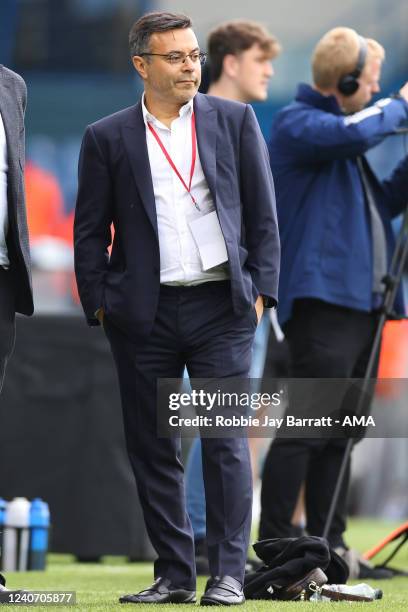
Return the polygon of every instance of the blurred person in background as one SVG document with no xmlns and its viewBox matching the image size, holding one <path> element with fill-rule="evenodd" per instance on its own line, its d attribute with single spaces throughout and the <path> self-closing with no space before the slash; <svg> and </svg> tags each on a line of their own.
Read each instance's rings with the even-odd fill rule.
<svg viewBox="0 0 408 612">
<path fill-rule="evenodd" d="M 186 507 L 180 439 L 157 438 L 157 378 L 181 378 L 185 365 L 191 378 L 248 377 L 254 334 L 264 308 L 275 306 L 279 264 L 279 242 L 275 211 L 274 192 L 267 151 L 251 106 L 197 93 L 203 59 L 189 17 L 167 13 L 149 13 L 137 21 L 130 31 L 130 47 L 133 64 L 143 81 L 145 93 L 138 104 L 88 126 L 84 136 L 79 163 L 79 186 L 75 217 L 75 265 L 80 298 L 90 325 L 102 323 L 111 346 L 118 372 L 128 453 L 135 476 L 148 533 L 157 554 L 154 585 L 142 592 L 121 597 L 121 603 L 194 603 L 196 578 L 193 535 Z M 201 605 L 236 605 L 245 602 L 242 587 L 251 523 L 252 485 L 247 438 L 207 438 L 202 440 L 207 507 L 208 552 L 211 578 L 201 599 Z M 188 221 L 192 213 L 199 226 L 194 238 Z M 110 261 L 107 256 L 113 220 L 115 232 Z M 206 265 L 204 256 L 209 239 L 211 260 Z M 202 221 L 211 226 L 202 229 Z"/>
<path fill-rule="evenodd" d="M 65 312 L 74 308 L 74 303 L 78 303 L 74 274 L 73 251 L 73 211 L 66 215 L 65 210 L 63 193 L 57 176 L 31 159 L 27 159 L 25 171 L 26 204 L 28 228 L 30 237 L 32 270 L 33 278 L 33 289 L 36 296 L 36 312 Z"/>
<path fill-rule="evenodd" d="M 246 20 L 233 20 L 221 24 L 212 30 L 208 36 L 207 45 L 209 57 L 210 83 L 207 94 L 245 103 L 266 100 L 268 95 L 268 84 L 274 73 L 272 62 L 281 52 L 280 42 L 259 23 Z M 207 574 L 209 570 L 207 556 L 204 483 L 202 469 L 202 452 L 200 438 L 195 438 L 190 449 L 186 469 L 186 490 L 187 508 L 192 524 L 195 542 L 196 565 L 198 574 Z M 249 440 L 253 478 L 256 474 L 256 466 L 255 437 Z"/>
<path fill-rule="evenodd" d="M 242 20 L 235 20 L 221 24 L 210 32 L 207 43 L 210 66 L 210 86 L 207 94 L 246 103 L 257 101 L 263 101 L 267 99 L 269 82 L 274 73 L 272 62 L 279 54 L 281 50 L 279 42 L 260 24 L 252 21 Z"/>
<path fill-rule="evenodd" d="M 380 91 L 380 73 L 385 54 L 382 46 L 374 40 L 361 37 L 352 29 L 340 27 L 327 32 L 317 44 L 312 61 L 313 85 L 300 84 L 294 101 L 279 112 L 273 125 L 269 149 L 277 196 L 278 217 L 282 244 L 282 266 L 280 279 L 278 316 L 290 346 L 291 376 L 299 378 L 364 378 L 377 325 L 384 289 L 382 280 L 387 271 L 395 243 L 390 220 L 402 212 L 408 200 L 408 160 L 404 159 L 388 180 L 378 182 L 364 155 L 408 119 L 408 83 L 395 95 L 366 108 L 372 97 Z M 343 439 L 284 439 L 277 436 L 266 458 L 262 485 L 260 539 L 293 536 L 291 519 L 302 483 L 306 486 L 307 532 L 315 537 L 322 535 L 347 441 Z M 343 539 L 346 523 L 349 466 L 328 539 L 331 546 L 343 555 L 352 569 L 352 577 L 374 576 L 375 572 L 360 559 L 353 558 Z M 403 313 L 402 295 L 399 291 L 396 307 Z"/>
<path fill-rule="evenodd" d="M 15 338 L 15 313 L 19 312 L 26 315 L 32 315 L 34 309 L 31 282 L 29 246 L 25 203 L 23 170 L 25 161 L 24 118 L 27 96 L 26 87 L 23 78 L 0 64 L 0 395 L 3 384 L 7 362 L 13 350 Z M 4 577 L 0 574 L 0 603 L 6 602 L 10 591 L 6 590 Z"/>
<path fill-rule="evenodd" d="M 51 172 L 42 168 L 32 160 L 28 159 L 25 170 L 26 201 L 27 217 L 31 245 L 46 236 L 60 237 L 61 231 L 61 227 L 64 227 L 65 217 L 63 196 L 61 188 L 57 179 Z M 72 235 L 69 243 L 72 244 Z"/>
</svg>

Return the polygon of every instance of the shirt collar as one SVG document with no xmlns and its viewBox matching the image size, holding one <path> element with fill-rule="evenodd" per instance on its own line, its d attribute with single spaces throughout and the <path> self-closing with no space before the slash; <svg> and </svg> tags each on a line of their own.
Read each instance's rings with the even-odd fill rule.
<svg viewBox="0 0 408 612">
<path fill-rule="evenodd" d="M 148 111 L 145 104 L 145 93 L 143 93 L 142 98 L 142 110 L 144 122 L 147 128 L 147 124 L 150 123 L 162 125 L 160 121 L 156 120 L 158 119 Z M 182 117 L 187 115 L 191 115 L 193 111 L 193 104 L 194 98 L 193 98 L 179 109 L 179 116 Z"/>
</svg>

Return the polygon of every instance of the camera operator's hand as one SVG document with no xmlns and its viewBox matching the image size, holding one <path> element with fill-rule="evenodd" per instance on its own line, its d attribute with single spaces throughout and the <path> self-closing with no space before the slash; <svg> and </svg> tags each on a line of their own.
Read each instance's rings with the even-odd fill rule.
<svg viewBox="0 0 408 612">
<path fill-rule="evenodd" d="M 408 82 L 399 90 L 399 94 L 404 98 L 407 103 L 408 101 Z"/>
</svg>

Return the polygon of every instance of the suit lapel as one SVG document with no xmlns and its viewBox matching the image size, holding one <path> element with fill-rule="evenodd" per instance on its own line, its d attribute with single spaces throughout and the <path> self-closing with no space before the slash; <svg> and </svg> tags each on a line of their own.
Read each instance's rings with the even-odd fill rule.
<svg viewBox="0 0 408 612">
<path fill-rule="evenodd" d="M 147 215 L 152 225 L 157 239 L 158 239 L 157 218 L 155 200 L 150 166 L 146 140 L 146 130 L 140 101 L 135 107 L 130 120 L 122 126 L 121 131 L 123 141 L 131 167 L 134 179 Z"/>
<path fill-rule="evenodd" d="M 198 149 L 201 163 L 214 203 L 216 203 L 216 152 L 217 130 L 217 110 L 211 106 L 206 96 L 198 93 L 194 99 L 194 106 L 196 117 L 196 125 Z"/>
</svg>

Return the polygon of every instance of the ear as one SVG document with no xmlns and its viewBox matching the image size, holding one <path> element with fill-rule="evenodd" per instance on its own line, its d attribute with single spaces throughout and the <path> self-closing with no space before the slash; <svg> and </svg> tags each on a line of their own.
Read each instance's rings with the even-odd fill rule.
<svg viewBox="0 0 408 612">
<path fill-rule="evenodd" d="M 239 68 L 239 64 L 237 56 L 232 54 L 228 54 L 224 57 L 223 64 L 223 72 L 231 78 L 236 78 L 238 74 Z"/>
<path fill-rule="evenodd" d="M 139 56 L 133 56 L 132 58 L 132 62 L 134 67 L 142 79 L 145 80 L 147 79 L 146 63 L 147 63 L 143 57 Z"/>
</svg>

